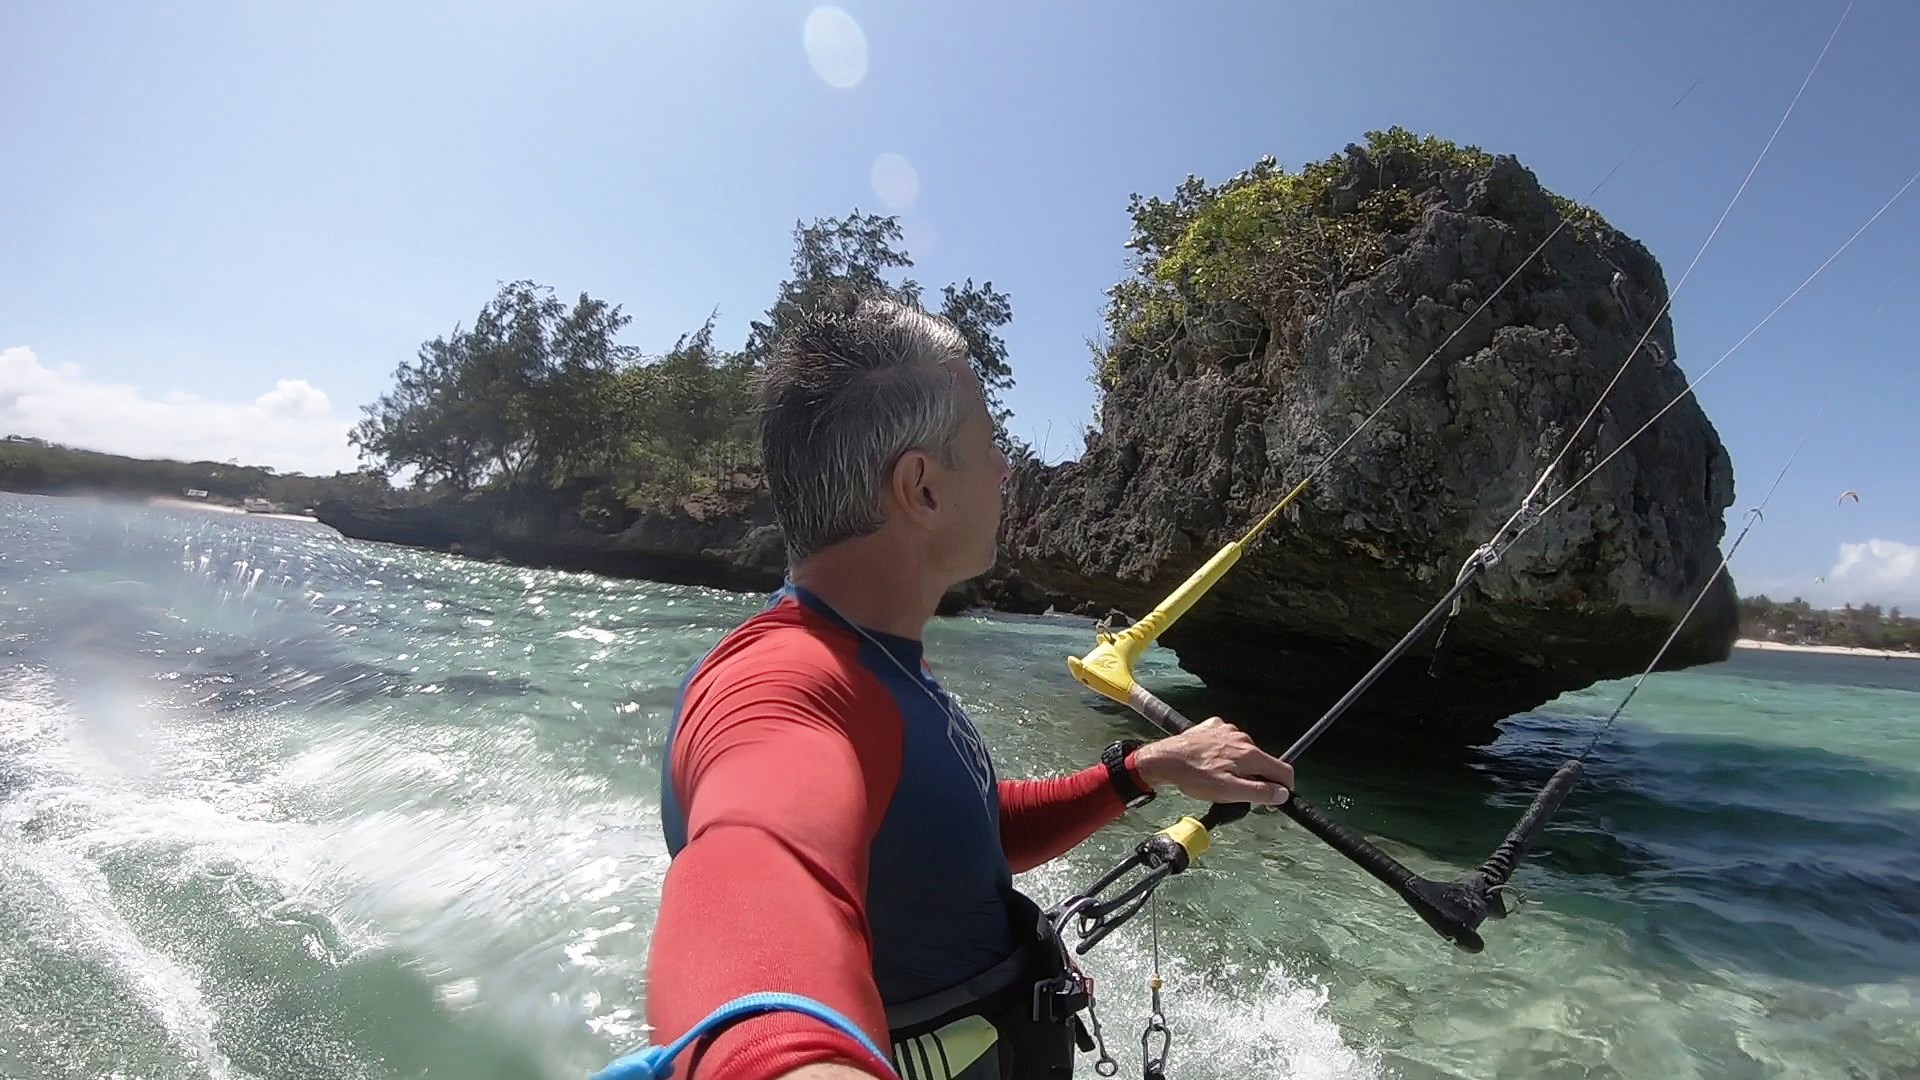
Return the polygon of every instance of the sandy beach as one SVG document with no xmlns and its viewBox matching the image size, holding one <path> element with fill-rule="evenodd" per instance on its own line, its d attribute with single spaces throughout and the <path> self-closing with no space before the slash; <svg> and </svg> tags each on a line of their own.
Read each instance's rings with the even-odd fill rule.
<svg viewBox="0 0 1920 1080">
<path fill-rule="evenodd" d="M 150 505 L 219 513 L 244 515 L 256 517 L 303 521 L 318 521 L 315 517 L 308 515 L 285 513 L 250 512 L 241 507 L 184 498 L 167 496 L 154 496 L 143 500 Z"/>
<path fill-rule="evenodd" d="M 1868 648 L 1820 645 L 1798 645 L 1742 638 L 1735 641 L 1735 647 L 1759 650 L 1860 656 L 1874 658 L 1920 659 L 1920 652 L 1892 651 Z"/>
</svg>

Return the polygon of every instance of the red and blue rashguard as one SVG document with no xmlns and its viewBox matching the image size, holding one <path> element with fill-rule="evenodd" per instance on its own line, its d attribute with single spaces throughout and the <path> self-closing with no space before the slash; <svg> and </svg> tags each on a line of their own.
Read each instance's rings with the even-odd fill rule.
<svg viewBox="0 0 1920 1080">
<path fill-rule="evenodd" d="M 789 581 L 764 609 L 725 637 L 686 677 L 670 730 L 662 786 L 662 824 L 672 854 L 649 958 L 647 1017 L 658 1045 L 676 1039 L 717 1007 L 746 993 L 780 991 L 812 997 L 855 1021 L 880 1048 L 890 1045 L 884 1007 L 953 986 L 1000 963 L 1016 950 L 1007 898 L 1013 874 L 1047 862 L 1120 816 L 1124 805 L 1099 764 L 1066 777 L 1027 781 L 999 780 L 972 720 L 934 681 L 917 640 L 854 628 L 813 595 Z M 833 1027 L 797 1013 L 777 1012 L 749 1018 L 690 1050 L 690 1076 L 753 1080 L 829 1060 L 877 1071 L 891 1068 Z"/>
</svg>

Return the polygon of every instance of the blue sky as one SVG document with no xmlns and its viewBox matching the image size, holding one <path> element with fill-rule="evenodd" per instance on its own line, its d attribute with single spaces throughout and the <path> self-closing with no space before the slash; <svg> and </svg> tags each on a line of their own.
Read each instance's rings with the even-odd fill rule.
<svg viewBox="0 0 1920 1080">
<path fill-rule="evenodd" d="M 1093 403 L 1085 338 L 1098 333 L 1104 288 L 1121 277 L 1128 193 L 1166 193 L 1190 171 L 1216 181 L 1269 152 L 1293 167 L 1392 123 L 1515 154 L 1553 189 L 1582 198 L 1625 152 L 1653 137 L 1589 202 L 1653 251 L 1676 284 L 1846 8 L 1845 2 L 1560 5 L 1014 3 L 821 5 L 768 0 L 667 4 L 535 2 L 129 5 L 84 0 L 0 10 L 0 102 L 8 151 L 0 191 L 0 428 L 134 453 L 201 454 L 310 470 L 352 466 L 342 434 L 422 341 L 469 320 L 500 281 L 524 277 L 626 305 L 631 343 L 658 351 L 717 309 L 723 338 L 737 343 L 785 272 L 794 222 L 859 209 L 900 213 L 922 283 L 988 278 L 1012 296 L 1013 429 L 1056 458 L 1077 452 Z M 1758 500 L 1826 392 L 1836 400 L 1733 567 L 1743 591 L 1920 605 L 1920 482 L 1914 475 L 1920 372 L 1904 323 L 1920 287 L 1920 190 L 1913 190 L 1699 389 L 1734 458 L 1740 510 Z M 1898 0 L 1859 0 L 1779 140 L 1674 303 L 1680 365 L 1696 375 L 1726 351 L 1920 168 L 1920 7 Z M 1667 106 L 1704 74 L 1680 111 Z"/>
</svg>

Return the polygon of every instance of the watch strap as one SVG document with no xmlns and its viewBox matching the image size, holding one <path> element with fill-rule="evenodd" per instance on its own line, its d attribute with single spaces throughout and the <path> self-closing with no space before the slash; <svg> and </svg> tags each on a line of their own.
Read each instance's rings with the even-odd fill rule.
<svg viewBox="0 0 1920 1080">
<path fill-rule="evenodd" d="M 1141 782 L 1132 766 L 1132 756 L 1143 744 L 1140 740 L 1124 739 L 1108 745 L 1103 751 L 1101 759 L 1108 772 L 1109 781 L 1124 804 L 1129 808 L 1134 808 L 1152 801 L 1157 795 L 1152 789 Z"/>
</svg>

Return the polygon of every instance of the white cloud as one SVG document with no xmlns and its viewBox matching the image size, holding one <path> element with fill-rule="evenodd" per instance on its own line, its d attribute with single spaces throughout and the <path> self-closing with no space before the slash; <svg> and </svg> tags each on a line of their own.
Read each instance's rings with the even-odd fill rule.
<svg viewBox="0 0 1920 1080">
<path fill-rule="evenodd" d="M 1836 564 L 1827 572 L 1825 585 L 1842 602 L 1920 606 L 1920 545 L 1885 539 L 1871 539 L 1861 543 L 1841 543 Z"/>
<path fill-rule="evenodd" d="M 271 415 L 289 419 L 311 419 L 329 417 L 331 408 L 328 396 L 303 379 L 283 379 L 276 382 L 275 388 L 256 399 L 255 404 Z"/>
<path fill-rule="evenodd" d="M 0 432 L 34 436 L 73 446 L 135 456 L 224 461 L 270 466 L 282 472 L 326 473 L 359 467 L 359 459 L 345 437 L 355 421 L 335 414 L 328 395 L 304 379 L 282 379 L 250 401 L 213 401 L 175 390 L 152 397 L 131 386 L 92 380 L 71 363 L 49 368 L 27 347 L 0 349 Z"/>
</svg>

